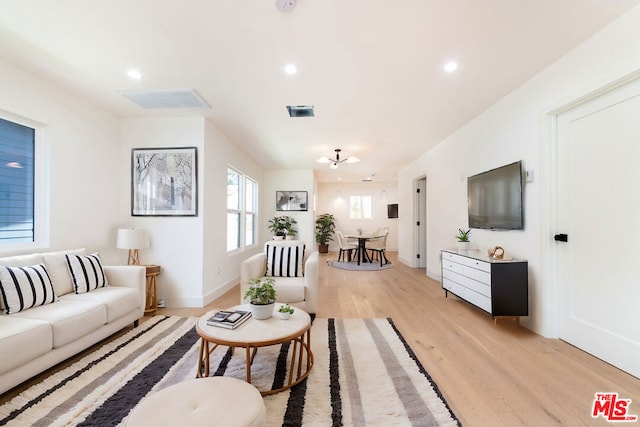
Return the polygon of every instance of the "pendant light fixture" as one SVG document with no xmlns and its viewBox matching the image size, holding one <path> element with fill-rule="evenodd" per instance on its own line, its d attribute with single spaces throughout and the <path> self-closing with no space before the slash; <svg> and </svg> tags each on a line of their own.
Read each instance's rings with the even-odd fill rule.
<svg viewBox="0 0 640 427">
<path fill-rule="evenodd" d="M 341 149 L 335 149 L 335 158 L 322 157 L 316 160 L 319 163 L 330 163 L 330 169 L 337 169 L 340 163 L 346 162 L 347 163 L 355 163 L 361 161 L 356 157 L 351 156 L 341 160 L 340 155 Z"/>
</svg>

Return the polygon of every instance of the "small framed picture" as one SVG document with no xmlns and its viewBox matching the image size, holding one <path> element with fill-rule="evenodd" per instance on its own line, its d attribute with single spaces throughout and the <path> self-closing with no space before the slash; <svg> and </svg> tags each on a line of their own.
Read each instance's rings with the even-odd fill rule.
<svg viewBox="0 0 640 427">
<path fill-rule="evenodd" d="M 276 191 L 276 211 L 307 211 L 308 207 L 307 192 L 305 191 Z"/>
<path fill-rule="evenodd" d="M 131 206 L 132 216 L 197 216 L 197 158 L 196 147 L 181 147 L 179 148 L 144 148 L 132 150 L 132 179 Z"/>
</svg>

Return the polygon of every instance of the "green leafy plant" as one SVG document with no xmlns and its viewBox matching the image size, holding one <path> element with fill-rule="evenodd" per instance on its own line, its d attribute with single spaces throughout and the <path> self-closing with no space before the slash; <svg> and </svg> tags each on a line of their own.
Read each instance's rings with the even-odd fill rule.
<svg viewBox="0 0 640 427">
<path fill-rule="evenodd" d="M 273 303 L 276 301 L 276 292 L 274 288 L 275 281 L 271 278 L 259 279 L 250 279 L 250 285 L 244 295 L 244 299 L 249 299 L 250 303 L 256 305 L 265 305 Z"/>
<path fill-rule="evenodd" d="M 287 304 L 283 304 L 285 305 L 280 306 L 278 310 L 281 313 L 289 313 L 290 315 L 294 313 L 294 308 Z"/>
<path fill-rule="evenodd" d="M 459 229 L 459 231 L 457 235 L 455 236 L 458 241 L 461 242 L 469 242 L 469 235 L 471 231 L 470 229 L 467 230 Z"/>
<path fill-rule="evenodd" d="M 268 221 L 268 226 L 270 230 L 274 235 L 278 236 L 291 235 L 295 235 L 297 231 L 294 224 L 297 224 L 297 220 L 293 217 L 282 215 L 284 216 L 276 216 L 272 218 Z"/>
<path fill-rule="evenodd" d="M 315 239 L 318 244 L 322 245 L 326 245 L 329 241 L 333 241 L 333 236 L 335 228 L 335 218 L 332 214 L 327 213 L 319 215 L 316 220 L 316 226 Z"/>
</svg>

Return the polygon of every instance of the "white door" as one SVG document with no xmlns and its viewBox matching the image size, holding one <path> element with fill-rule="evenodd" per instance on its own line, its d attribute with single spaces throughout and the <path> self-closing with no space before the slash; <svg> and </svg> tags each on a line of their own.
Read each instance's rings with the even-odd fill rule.
<svg viewBox="0 0 640 427">
<path fill-rule="evenodd" d="M 640 82 L 636 81 L 609 92 L 558 116 L 558 154 L 557 165 L 558 187 L 558 206 L 551 209 L 557 212 L 557 233 L 567 235 L 567 242 L 556 242 L 559 280 L 558 322 L 560 338 L 640 378 L 640 97 Z"/>
</svg>

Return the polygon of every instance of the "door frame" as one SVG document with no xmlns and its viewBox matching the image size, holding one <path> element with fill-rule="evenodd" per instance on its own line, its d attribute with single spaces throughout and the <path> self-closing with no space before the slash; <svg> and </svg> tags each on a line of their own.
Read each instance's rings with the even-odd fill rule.
<svg viewBox="0 0 640 427">
<path fill-rule="evenodd" d="M 412 231 L 413 237 L 413 268 L 425 268 L 425 275 L 428 271 L 427 266 L 427 241 L 426 237 L 427 217 L 426 213 L 427 203 L 427 195 L 426 174 L 414 179 L 412 193 L 413 215 Z M 420 183 L 424 180 L 424 194 L 420 199 L 424 201 L 422 208 L 416 204 L 416 191 L 421 188 Z M 420 223 L 424 233 L 420 233 L 417 224 L 418 220 L 425 224 Z M 421 217 L 420 212 L 424 211 L 424 215 Z M 417 259 L 417 254 L 420 254 L 421 258 Z M 422 250 L 424 247 L 424 254 Z"/>
</svg>

